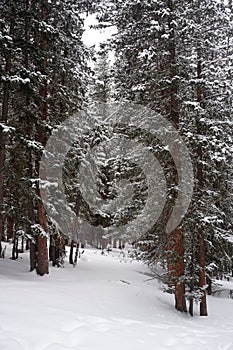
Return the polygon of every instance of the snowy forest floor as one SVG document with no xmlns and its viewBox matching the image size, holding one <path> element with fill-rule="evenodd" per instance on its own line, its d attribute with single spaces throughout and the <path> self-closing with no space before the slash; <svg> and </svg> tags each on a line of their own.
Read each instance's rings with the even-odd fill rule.
<svg viewBox="0 0 233 350">
<path fill-rule="evenodd" d="M 7 350 L 144 350 L 233 350 L 233 299 L 208 297 L 209 317 L 200 317 L 196 314 L 193 318 L 186 314 L 177 313 L 174 309 L 174 303 L 173 296 L 162 292 L 158 283 L 150 278 L 150 272 L 142 263 L 123 258 L 118 250 L 105 255 L 101 255 L 101 250 L 86 249 L 76 267 L 66 264 L 64 269 L 51 268 L 49 276 L 39 277 L 34 272 L 28 273 L 28 254 L 22 254 L 18 262 L 12 261 L 7 257 L 0 261 L 0 275 L 1 280 L 0 297 L 1 304 L 0 313 L 0 350 Z"/>
</svg>

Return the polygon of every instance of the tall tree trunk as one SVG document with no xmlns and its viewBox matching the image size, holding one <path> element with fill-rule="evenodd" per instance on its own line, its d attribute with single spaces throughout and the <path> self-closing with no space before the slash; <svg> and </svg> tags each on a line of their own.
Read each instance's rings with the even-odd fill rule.
<svg viewBox="0 0 233 350">
<path fill-rule="evenodd" d="M 37 268 L 37 238 L 32 230 L 32 226 L 35 222 L 35 215 L 34 211 L 36 204 L 33 200 L 34 195 L 32 187 L 31 179 L 33 178 L 34 166 L 33 164 L 34 160 L 32 154 L 32 149 L 28 147 L 27 152 L 27 170 L 26 175 L 28 179 L 28 191 L 29 195 L 28 199 L 27 208 L 28 223 L 26 228 L 28 237 L 30 237 L 26 239 L 26 250 L 29 250 L 30 254 L 30 272 Z M 30 113 L 30 100 L 31 98 L 30 93 L 27 92 L 25 98 L 25 106 L 26 104 L 25 116 L 27 121 L 27 125 L 25 129 L 26 138 L 32 141 L 34 137 L 34 133 L 33 122 Z M 30 16 L 26 15 L 24 21 L 24 34 L 26 45 L 30 47 L 30 37 L 29 32 L 31 23 L 30 22 Z M 29 70 L 29 51 L 27 47 L 24 53 L 24 65 L 27 70 Z M 30 10 L 30 6 L 32 7 L 35 5 L 32 3 L 30 4 L 30 0 L 25 0 L 25 13 L 27 14 Z"/>
<path fill-rule="evenodd" d="M 37 239 L 35 235 L 32 231 L 32 227 L 31 226 L 34 221 L 35 217 L 34 212 L 34 205 L 32 197 L 32 193 L 28 201 L 28 216 L 29 222 L 27 228 L 27 233 L 30 238 L 31 239 L 27 239 L 26 244 L 26 250 L 29 249 L 30 253 L 30 271 L 32 271 L 36 269 L 37 263 L 37 257 L 36 253 L 37 249 L 37 245 L 36 243 Z M 29 150 L 28 169 L 28 178 L 31 179 L 33 175 L 33 171 L 32 158 L 31 150 Z M 31 184 L 30 188 L 32 192 Z"/>
<path fill-rule="evenodd" d="M 180 228 L 176 228 L 170 235 L 168 239 L 168 246 L 170 250 L 168 260 L 170 260 L 170 263 L 168 263 L 168 272 L 172 281 L 175 286 L 175 307 L 178 311 L 182 312 L 186 312 L 185 290 L 184 273 L 184 239 L 182 230 Z M 169 49 L 169 66 L 170 80 L 171 82 L 169 96 L 170 94 L 170 101 L 169 105 L 170 113 L 170 119 L 173 123 L 176 129 L 179 130 L 179 110 L 177 96 L 178 92 L 177 85 L 175 81 L 175 76 L 177 75 L 176 62 L 175 32 L 173 26 L 173 17 L 174 7 L 173 0 L 168 0 L 168 6 L 170 10 L 169 27 L 170 36 Z M 175 152 L 176 161 L 179 167 L 179 149 L 176 147 Z M 175 176 L 177 182 L 177 169 L 174 169 Z M 173 263 L 170 259 L 174 259 Z"/>
<path fill-rule="evenodd" d="M 6 138 L 4 130 L 0 127 L 0 256 L 2 251 L 1 243 L 2 237 L 4 233 L 4 218 L 2 212 L 4 201 L 4 178 L 5 158 L 5 154 Z M 9 101 L 10 93 L 10 84 L 9 80 L 5 80 L 3 84 L 3 93 L 2 106 L 1 117 L 0 122 L 6 125 L 8 120 Z M 5 71 L 4 69 L 6 75 L 10 75 L 11 65 L 11 51 L 6 51 L 5 54 Z M 14 9 L 13 5 L 11 11 L 11 16 L 9 30 L 9 36 L 13 38 L 14 30 L 15 20 Z"/>
<path fill-rule="evenodd" d="M 48 262 L 48 258 L 47 237 L 43 234 L 39 234 L 37 238 L 37 265 L 36 269 L 38 274 L 42 276 L 42 275 L 47 274 L 49 273 Z M 37 217 L 38 221 L 45 234 L 47 231 L 47 221 L 45 209 L 42 200 L 43 200 L 45 195 L 44 191 L 39 189 L 39 184 L 37 184 Z M 37 156 L 35 168 L 36 168 L 36 172 L 39 177 L 40 162 L 41 156 Z M 44 146 L 43 140 L 45 136 L 41 135 L 41 131 L 39 131 L 37 141 L 41 142 Z M 40 177 L 41 179 L 45 178 L 44 173 L 43 175 L 40 171 Z"/>
<path fill-rule="evenodd" d="M 199 279 L 199 287 L 203 290 L 203 294 L 200 305 L 200 316 L 207 316 L 207 311 L 206 288 L 205 259 L 205 247 L 204 232 L 202 224 L 200 224 L 199 231 L 199 264 L 200 268 Z M 197 150 L 198 159 L 197 164 L 198 198 L 201 200 L 203 189 L 204 182 L 203 179 L 203 154 L 202 147 L 200 143 L 198 143 Z M 201 49 L 201 41 L 199 38 L 197 45 L 197 87 L 196 91 L 197 95 L 197 101 L 202 106 L 202 93 L 201 80 L 202 76 Z M 198 117 L 197 116 L 196 121 L 197 132 L 198 136 L 203 134 L 203 131 Z M 200 23 L 200 17 L 199 20 Z"/>
<path fill-rule="evenodd" d="M 44 146 L 46 145 L 47 138 L 45 132 L 42 127 L 43 122 L 47 119 L 47 93 L 48 95 L 47 86 L 47 78 L 42 83 L 40 90 L 40 96 L 41 100 L 40 109 L 40 119 L 41 119 L 37 125 L 37 131 L 36 140 Z M 47 238 L 45 235 L 39 235 L 37 239 L 37 273 L 42 276 L 49 273 L 48 261 L 48 257 Z M 42 201 L 45 195 L 45 191 L 39 189 L 39 184 L 37 184 L 37 196 L 38 200 L 37 202 L 38 222 L 42 228 L 44 232 L 47 232 L 47 221 L 45 209 Z M 46 178 L 45 174 L 39 171 L 40 167 L 41 155 L 39 155 L 36 160 L 35 165 L 36 172 L 39 178 L 39 173 L 42 180 Z M 42 16 L 44 21 L 46 21 L 48 17 L 47 8 L 47 0 L 42 4 Z M 45 33 L 41 39 L 41 45 L 45 53 L 48 46 L 47 39 Z M 45 57 L 44 64 L 44 70 L 47 66 L 47 60 Z"/>
<path fill-rule="evenodd" d="M 41 275 L 47 274 L 49 273 L 48 260 L 48 256 L 47 239 L 46 235 L 45 235 L 47 231 L 47 221 L 45 209 L 42 200 L 44 199 L 44 195 L 43 191 L 39 189 L 39 183 L 37 186 L 37 197 L 38 195 L 37 204 L 37 218 L 38 222 L 43 230 L 43 234 L 39 234 L 37 238 L 37 264 L 36 268 L 37 274 Z M 37 174 L 39 174 L 39 172 L 40 158 L 36 160 L 36 164 Z M 39 137 L 38 141 L 41 140 Z"/>
</svg>

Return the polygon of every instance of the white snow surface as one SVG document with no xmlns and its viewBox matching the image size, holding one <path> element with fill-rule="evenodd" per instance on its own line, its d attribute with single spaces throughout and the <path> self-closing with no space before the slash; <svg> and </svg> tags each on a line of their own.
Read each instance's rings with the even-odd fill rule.
<svg viewBox="0 0 233 350">
<path fill-rule="evenodd" d="M 22 254 L 18 262 L 12 261 L 8 257 L 0 260 L 1 287 L 0 292 L 1 307 L 0 312 L 0 350 L 153 350 L 233 350 L 233 299 L 208 297 L 209 317 L 199 317 L 196 309 L 196 314 L 193 318 L 187 314 L 182 314 L 175 311 L 173 296 L 162 292 L 158 282 L 151 280 L 149 269 L 141 263 L 125 258 L 117 250 L 102 256 L 100 250 L 86 249 L 75 268 L 67 263 L 64 269 L 50 268 L 50 274 L 42 277 L 37 276 L 35 272 L 28 272 L 28 254 Z"/>
</svg>

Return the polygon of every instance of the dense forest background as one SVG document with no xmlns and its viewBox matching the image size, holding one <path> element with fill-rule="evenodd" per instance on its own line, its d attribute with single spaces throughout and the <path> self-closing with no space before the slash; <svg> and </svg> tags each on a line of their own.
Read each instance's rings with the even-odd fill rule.
<svg viewBox="0 0 233 350">
<path fill-rule="evenodd" d="M 0 41 L 1 52 L 0 71 L 1 80 L 0 165 L 0 230 L 1 244 L 0 255 L 4 259 L 4 242 L 12 242 L 12 259 L 16 259 L 25 248 L 30 251 L 30 270 L 42 275 L 49 273 L 49 259 L 54 266 L 61 266 L 66 243 L 72 246 L 69 262 L 73 263 L 73 249 L 79 238 L 67 239 L 68 232 L 62 232 L 59 226 L 47 214 L 42 201 L 43 191 L 40 191 L 39 176 L 40 161 L 47 141 L 54 130 L 73 114 L 91 104 L 125 101 L 147 107 L 170 121 L 179 132 L 190 151 L 195 179 L 192 200 L 188 211 L 181 225 L 170 234 L 166 236 L 165 227 L 177 194 L 177 180 L 173 162 L 162 145 L 157 146 L 151 136 L 139 131 L 123 132 L 130 138 L 141 137 L 146 146 L 152 148 L 164 166 L 167 182 L 167 194 L 168 202 L 159 221 L 139 239 L 142 246 L 139 257 L 150 264 L 158 277 L 166 283 L 168 292 L 174 292 L 176 310 L 187 311 L 186 302 L 189 301 L 189 312 L 193 315 L 193 301 L 200 301 L 200 315 L 207 315 L 206 293 L 211 294 L 211 278 L 222 278 L 233 275 L 232 194 L 232 181 L 233 33 L 233 1 L 128 0 L 98 1 L 45 0 L 41 1 L 27 0 L 0 0 Z M 103 197 L 111 197 L 114 191 L 114 168 L 120 178 L 131 177 L 134 187 L 138 181 L 145 183 L 145 175 L 132 165 L 114 160 L 103 168 L 99 183 Z M 89 13 L 95 13 L 99 23 L 99 28 L 116 27 L 117 31 L 108 42 L 102 45 L 98 54 L 83 44 L 84 20 Z M 94 215 L 85 204 L 71 180 L 67 189 L 67 194 L 72 208 L 90 220 L 94 226 L 105 226 L 107 218 Z M 70 160 L 80 161 L 80 144 L 85 145 L 103 137 L 105 130 L 98 130 L 88 133 L 85 140 L 74 147 L 76 157 L 70 155 Z M 137 211 L 143 205 L 146 194 L 145 186 L 136 188 L 137 205 L 130 209 Z M 68 160 L 65 166 L 65 178 L 72 179 L 72 165 Z M 109 50 L 115 54 L 114 62 L 110 64 L 108 56 Z M 91 60 L 95 61 L 94 69 L 90 64 Z M 128 211 L 128 220 L 133 213 Z"/>
</svg>

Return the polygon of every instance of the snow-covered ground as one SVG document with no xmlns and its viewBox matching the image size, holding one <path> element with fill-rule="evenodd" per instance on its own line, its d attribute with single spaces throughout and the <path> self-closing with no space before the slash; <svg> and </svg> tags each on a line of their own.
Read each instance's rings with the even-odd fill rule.
<svg viewBox="0 0 233 350">
<path fill-rule="evenodd" d="M 208 302 L 210 316 L 206 318 L 197 316 L 193 318 L 188 315 L 177 313 L 174 309 L 173 302 L 173 296 L 163 293 L 155 280 L 149 280 L 149 270 L 139 262 L 124 259 L 119 252 L 111 253 L 106 256 L 101 254 L 100 250 L 88 249 L 82 256 L 75 268 L 67 264 L 64 269 L 51 268 L 49 276 L 39 277 L 34 272 L 28 273 L 28 262 L 25 254 L 16 262 L 7 258 L 0 261 L 1 286 L 0 291 L 0 350 L 139 350 L 233 350 L 233 299 L 209 297 Z"/>
</svg>

